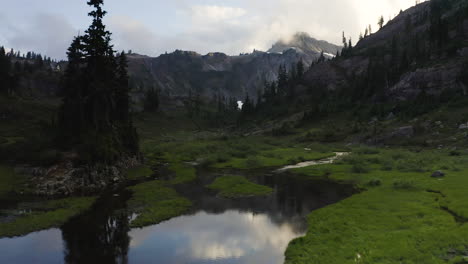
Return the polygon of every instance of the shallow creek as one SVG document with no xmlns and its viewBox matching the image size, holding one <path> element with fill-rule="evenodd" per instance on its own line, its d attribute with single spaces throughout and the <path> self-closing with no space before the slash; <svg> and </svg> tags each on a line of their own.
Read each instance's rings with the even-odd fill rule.
<svg viewBox="0 0 468 264">
<path fill-rule="evenodd" d="M 335 152 L 335 156 L 328 158 L 319 160 L 311 161 L 307 161 L 303 162 L 293 165 L 286 166 L 277 170 L 277 172 L 280 172 L 292 169 L 300 168 L 318 165 L 325 164 L 330 164 L 334 162 L 338 159 L 348 155 L 351 153 L 347 152 Z"/>
<path fill-rule="evenodd" d="M 193 208 L 186 214 L 159 224 L 140 229 L 129 229 L 129 223 L 135 217 L 127 212 L 125 203 L 131 194 L 126 191 L 102 196 L 91 210 L 67 223 L 59 229 L 50 229 L 34 233 L 21 237 L 0 239 L 0 263 L 127 263 L 198 264 L 204 263 L 235 264 L 279 264 L 284 262 L 284 251 L 290 241 L 305 234 L 307 228 L 306 215 L 314 210 L 336 202 L 351 195 L 354 189 L 350 186 L 324 181 L 306 181 L 290 174 L 261 172 L 241 172 L 198 171 L 198 181 L 189 185 L 176 187 L 179 192 L 194 202 Z M 268 197 L 236 199 L 224 199 L 203 187 L 212 182 L 215 177 L 225 173 L 234 174 L 241 174 L 258 183 L 270 186 L 275 190 L 274 194 Z"/>
</svg>

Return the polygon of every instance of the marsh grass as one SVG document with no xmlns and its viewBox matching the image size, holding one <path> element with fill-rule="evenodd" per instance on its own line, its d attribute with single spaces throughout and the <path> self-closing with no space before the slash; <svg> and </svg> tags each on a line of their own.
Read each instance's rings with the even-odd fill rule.
<svg viewBox="0 0 468 264">
<path fill-rule="evenodd" d="M 127 203 L 130 209 L 138 214 L 137 218 L 131 222 L 131 227 L 142 227 L 159 223 L 184 213 L 191 207 L 192 203 L 188 200 L 180 195 L 173 189 L 166 186 L 162 181 L 152 181 L 144 183 L 128 188 L 133 192 L 133 195 Z"/>
<path fill-rule="evenodd" d="M 366 190 L 338 203 L 313 212 L 309 216 L 309 230 L 307 235 L 291 242 L 286 253 L 286 263 L 300 264 L 313 263 L 354 263 L 358 253 L 360 263 L 459 263 L 460 256 L 452 253 L 454 249 L 468 245 L 468 226 L 459 224 L 459 219 L 468 219 L 468 194 L 465 190 L 468 185 L 468 158 L 463 155 L 451 155 L 447 150 L 424 150 L 416 152 L 400 149 L 381 149 L 377 151 L 360 150 L 336 163 L 293 170 L 307 178 L 321 178 L 326 174 L 328 178 L 337 181 L 352 182 Z M 436 179 L 430 177 L 433 171 L 445 168 L 446 178 Z M 353 172 L 353 164 L 366 164 L 368 173 Z M 455 216 L 440 208 L 448 208 Z M 437 193 L 425 191 L 436 189 Z"/>
<path fill-rule="evenodd" d="M 219 195 L 228 198 L 235 198 L 255 196 L 262 196 L 269 195 L 274 191 L 269 187 L 253 183 L 248 180 L 242 176 L 222 176 L 215 179 L 213 183 L 207 186 L 208 188 L 219 191 Z"/>
<path fill-rule="evenodd" d="M 95 197 L 76 197 L 63 199 L 47 201 L 35 204 L 31 211 L 23 215 L 13 219 L 11 222 L 6 222 L 0 223 L 0 237 L 10 237 L 24 235 L 36 231 L 55 227 L 59 227 L 71 218 L 83 212 L 91 207 L 95 200 Z"/>
<path fill-rule="evenodd" d="M 131 180 L 135 180 L 146 179 L 152 176 L 154 173 L 152 169 L 146 166 L 139 166 L 139 167 L 128 169 L 126 173 L 127 179 Z"/>
</svg>

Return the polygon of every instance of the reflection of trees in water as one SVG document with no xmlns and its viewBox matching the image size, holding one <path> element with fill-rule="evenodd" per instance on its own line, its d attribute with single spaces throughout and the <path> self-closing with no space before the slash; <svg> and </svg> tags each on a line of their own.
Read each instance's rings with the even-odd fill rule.
<svg viewBox="0 0 468 264">
<path fill-rule="evenodd" d="M 215 214 L 221 214 L 228 210 L 238 210 L 241 212 L 252 212 L 260 214 L 267 214 L 273 222 L 279 225 L 287 223 L 291 225 L 296 233 L 300 233 L 305 231 L 307 227 L 307 223 L 305 218 L 310 212 L 314 210 L 336 202 L 349 196 L 353 193 L 352 185 L 340 184 L 328 181 L 307 181 L 284 174 L 261 174 L 248 178 L 260 184 L 269 186 L 273 188 L 275 192 L 274 196 L 239 199 L 225 199 L 220 197 L 216 197 L 215 193 L 207 192 L 203 185 L 209 184 L 215 177 L 207 171 L 205 174 L 199 174 L 200 179 L 205 179 L 200 186 L 190 186 L 190 190 L 180 189 L 181 193 L 185 194 L 188 193 L 191 199 L 196 201 L 197 207 L 196 209 Z M 241 174 L 238 172 L 230 174 Z"/>
<path fill-rule="evenodd" d="M 124 264 L 128 263 L 128 254 L 130 239 L 128 232 L 130 231 L 129 224 L 129 214 L 124 210 L 112 211 L 116 208 L 107 204 L 103 205 L 98 203 L 93 210 L 70 221 L 62 227 L 62 234 L 65 245 L 65 262 L 69 264 L 94 263 L 120 263 Z"/>
</svg>

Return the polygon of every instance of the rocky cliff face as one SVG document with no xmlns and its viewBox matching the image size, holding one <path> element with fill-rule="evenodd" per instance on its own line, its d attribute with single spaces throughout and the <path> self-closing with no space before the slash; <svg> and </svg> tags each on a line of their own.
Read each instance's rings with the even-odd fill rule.
<svg viewBox="0 0 468 264">
<path fill-rule="evenodd" d="M 247 92 L 251 97 L 256 97 L 258 89 L 263 87 L 264 82 L 276 80 L 279 66 L 284 64 L 288 67 L 302 59 L 307 66 L 319 58 L 322 51 L 329 57 L 337 52 L 341 47 L 326 42 L 316 40 L 305 34 L 306 33 L 296 34 L 289 42 L 279 41 L 267 52 L 255 51 L 250 54 L 242 54 L 238 56 L 231 56 L 221 53 L 211 53 L 204 55 L 187 51 L 178 51 L 155 58 L 133 54 L 129 56 L 129 69 L 132 85 L 135 89 L 134 98 L 141 100 L 143 92 L 150 87 L 156 87 L 162 92 L 163 96 L 174 98 L 188 96 L 189 93 L 196 93 L 202 96 L 210 98 L 218 94 L 239 99 L 244 98 Z"/>
<path fill-rule="evenodd" d="M 468 59 L 468 0 L 432 0 L 420 4 L 400 13 L 396 18 L 390 21 L 379 31 L 359 41 L 347 55 L 331 61 L 312 66 L 305 77 L 308 84 L 313 87 L 325 87 L 331 90 L 341 89 L 346 90 L 359 90 L 360 95 L 367 91 L 377 100 L 377 95 L 384 96 L 384 100 L 393 101 L 402 101 L 414 99 L 423 93 L 435 96 L 439 96 L 444 93 L 466 94 L 466 84 L 463 80 Z"/>
</svg>

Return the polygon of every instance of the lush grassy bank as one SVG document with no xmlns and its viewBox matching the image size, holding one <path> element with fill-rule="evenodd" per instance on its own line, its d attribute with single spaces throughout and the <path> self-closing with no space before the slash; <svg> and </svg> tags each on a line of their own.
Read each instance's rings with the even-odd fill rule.
<svg viewBox="0 0 468 264">
<path fill-rule="evenodd" d="M 83 197 L 79 198 L 70 198 L 58 200 L 54 200 L 43 202 L 20 206 L 20 210 L 24 210 L 28 213 L 24 213 L 10 221 L 0 223 L 0 237 L 10 237 L 24 235 L 32 232 L 55 227 L 59 227 L 71 218 L 90 208 L 95 201 L 95 197 Z"/>
<path fill-rule="evenodd" d="M 0 166 L 0 198 L 4 197 L 14 191 L 16 183 L 19 180 L 16 176 L 12 167 L 4 166 Z"/>
<path fill-rule="evenodd" d="M 309 216 L 309 231 L 305 237 L 294 240 L 287 249 L 285 263 L 466 263 L 468 252 L 468 227 L 465 223 L 468 219 L 468 193 L 465 188 L 468 184 L 468 157 L 459 152 L 437 151 L 423 151 L 418 153 L 402 150 L 380 150 L 367 148 L 354 150 L 358 152 L 335 164 L 304 168 L 294 170 L 304 177 L 327 177 L 340 181 L 350 181 L 366 190 L 336 204 L 313 212 Z M 430 177 L 434 170 L 442 170 L 448 175 L 440 179 Z"/>
<path fill-rule="evenodd" d="M 228 198 L 235 198 L 255 196 L 263 196 L 271 194 L 274 191 L 269 187 L 253 183 L 248 180 L 242 176 L 223 176 L 215 179 L 213 183 L 207 186 L 208 188 L 213 189 L 219 191 L 219 195 Z"/>
<path fill-rule="evenodd" d="M 191 206 L 191 202 L 188 200 L 182 197 L 174 190 L 168 187 L 162 181 L 151 181 L 128 188 L 133 192 L 132 198 L 128 201 L 128 205 L 132 211 L 138 214 L 137 218 L 131 222 L 131 227 L 142 227 L 154 224 L 157 224 L 163 221 L 179 215 L 187 211 Z"/>
</svg>

